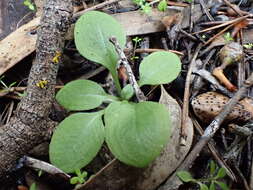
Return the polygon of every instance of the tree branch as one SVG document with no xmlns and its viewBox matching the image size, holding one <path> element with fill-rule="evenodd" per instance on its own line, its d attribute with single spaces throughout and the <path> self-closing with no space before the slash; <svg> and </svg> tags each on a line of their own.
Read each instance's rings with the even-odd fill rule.
<svg viewBox="0 0 253 190">
<path fill-rule="evenodd" d="M 54 86 L 56 82 L 56 78 L 60 60 L 59 57 L 61 55 L 64 44 L 64 37 L 70 23 L 70 19 L 72 15 L 72 6 L 70 0 L 46 0 L 40 28 L 38 32 L 37 47 L 37 52 L 35 61 L 31 69 L 27 89 L 27 95 L 23 98 L 18 106 L 16 113 L 11 119 L 9 123 L 2 127 L 0 133 L 0 177 L 2 177 L 15 166 L 16 160 L 25 154 L 32 148 L 43 141 L 45 134 L 48 129 L 50 120 L 48 118 L 54 96 Z"/>
</svg>

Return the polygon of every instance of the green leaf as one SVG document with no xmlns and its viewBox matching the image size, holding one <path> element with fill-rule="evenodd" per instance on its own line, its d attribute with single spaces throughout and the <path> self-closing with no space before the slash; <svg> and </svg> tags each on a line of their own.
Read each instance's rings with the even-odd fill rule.
<svg viewBox="0 0 253 190">
<path fill-rule="evenodd" d="M 104 129 L 102 119 L 102 112 L 96 112 L 94 113 L 79 113 L 73 114 L 63 120 L 59 125 L 55 131 L 52 137 L 49 149 L 50 161 L 56 166 L 64 171 L 68 173 L 75 172 L 75 170 L 79 169 L 83 167 L 89 163 L 96 155 L 103 143 L 104 139 Z"/>
<path fill-rule="evenodd" d="M 37 190 L 37 186 L 36 183 L 32 183 L 29 189 L 30 190 Z"/>
<path fill-rule="evenodd" d="M 198 182 L 199 187 L 200 185 L 200 190 L 209 190 L 208 186 L 200 182 Z"/>
<path fill-rule="evenodd" d="M 229 42 L 234 40 L 230 33 L 228 32 L 224 34 L 224 39 L 227 41 L 225 42 Z"/>
<path fill-rule="evenodd" d="M 82 110 L 87 110 L 95 108 L 102 104 L 102 102 L 108 101 L 112 101 L 117 99 L 116 97 L 106 94 L 102 87 L 96 83 L 92 81 L 88 80 L 76 80 L 71 82 L 70 82 L 63 87 L 56 95 L 56 99 L 62 106 L 71 111 Z"/>
<path fill-rule="evenodd" d="M 217 175 L 216 175 L 215 179 L 219 179 L 225 177 L 226 175 L 226 170 L 224 168 L 220 168 L 218 171 Z"/>
<path fill-rule="evenodd" d="M 117 38 L 121 48 L 123 48 L 126 42 L 126 36 L 124 31 L 121 25 L 111 16 L 107 14 L 101 12 L 95 11 L 89 11 L 81 16 L 78 20 L 75 25 L 74 35 L 75 41 L 76 46 L 81 55 L 90 60 L 101 64 L 107 68 L 111 73 L 116 83 L 118 90 L 120 90 L 120 86 L 118 81 L 116 67 L 118 59 L 118 56 L 113 45 L 109 42 L 109 38 L 113 36 Z"/>
<path fill-rule="evenodd" d="M 211 183 L 209 189 L 210 190 L 216 190 L 215 187 L 214 181 L 211 181 Z"/>
<path fill-rule="evenodd" d="M 147 84 L 152 85 L 165 84 L 170 82 L 177 78 L 178 74 L 180 73 L 181 67 L 181 62 L 179 58 L 176 54 L 170 52 L 160 51 L 162 52 L 157 52 L 153 53 L 146 57 L 144 59 L 141 63 L 139 71 L 140 73 L 140 78 L 139 85 L 142 86 Z"/>
<path fill-rule="evenodd" d="M 79 182 L 79 177 L 75 177 L 77 176 L 73 177 L 70 179 L 70 184 L 78 184 Z"/>
<path fill-rule="evenodd" d="M 158 156 L 168 141 L 170 136 L 170 125 L 169 114 L 167 110 L 164 105 L 153 102 L 129 103 L 126 101 L 121 102 L 115 102 L 111 104 L 106 108 L 104 117 L 105 123 L 106 137 L 106 141 L 112 153 L 114 154 L 116 158 L 125 163 L 137 167 L 145 167 Z"/>
<path fill-rule="evenodd" d="M 134 92 L 133 87 L 129 84 L 125 86 L 121 91 L 121 98 L 125 100 L 129 100 L 134 94 Z"/>
<path fill-rule="evenodd" d="M 43 173 L 44 172 L 40 169 L 38 172 L 38 177 L 42 177 L 41 176 Z"/>
<path fill-rule="evenodd" d="M 32 4 L 31 4 L 27 7 L 31 10 L 34 11 L 35 10 L 35 6 Z"/>
<path fill-rule="evenodd" d="M 150 5 L 147 3 L 145 3 L 145 4 L 141 6 L 141 11 L 145 14 L 149 14 L 150 13 L 152 9 Z"/>
<path fill-rule="evenodd" d="M 194 180 L 192 176 L 189 172 L 185 171 L 181 171 L 177 172 L 177 175 L 182 181 L 187 183 L 188 182 L 195 181 L 195 178 Z"/>
<path fill-rule="evenodd" d="M 136 44 L 143 40 L 142 38 L 136 36 L 136 37 L 132 39 L 133 43 L 134 41 L 135 43 Z"/>
<path fill-rule="evenodd" d="M 75 168 L 75 173 L 79 178 L 81 176 L 81 172 L 80 168 L 76 169 Z"/>
<path fill-rule="evenodd" d="M 220 186 L 222 190 L 229 190 L 229 188 L 226 183 L 221 182 L 217 181 L 213 181 Z"/>
<path fill-rule="evenodd" d="M 35 4 L 34 6 L 33 2 L 30 1 L 32 0 L 26 0 L 22 3 L 30 9 L 30 10 L 34 11 L 35 9 Z"/>
<path fill-rule="evenodd" d="M 167 9 L 168 4 L 167 6 L 167 0 L 161 0 L 158 5 L 158 7 L 157 7 L 159 11 L 166 11 Z"/>
<path fill-rule="evenodd" d="M 83 179 L 87 177 L 88 173 L 85 171 L 83 172 L 82 172 L 81 176 Z"/>
<path fill-rule="evenodd" d="M 210 175 L 213 176 L 214 176 L 216 168 L 216 164 L 215 163 L 213 160 L 211 160 L 210 165 Z"/>
</svg>

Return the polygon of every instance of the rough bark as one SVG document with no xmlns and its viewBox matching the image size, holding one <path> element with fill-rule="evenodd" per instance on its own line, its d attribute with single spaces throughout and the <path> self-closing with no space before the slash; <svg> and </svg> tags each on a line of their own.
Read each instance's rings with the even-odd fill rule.
<svg viewBox="0 0 253 190">
<path fill-rule="evenodd" d="M 64 37 L 70 23 L 70 19 L 72 16 L 72 9 L 71 0 L 46 0 L 40 27 L 38 31 L 37 48 L 36 58 L 30 72 L 26 95 L 21 101 L 14 115 L 11 119 L 9 123 L 2 127 L 0 133 L 0 177 L 3 177 L 7 172 L 12 170 L 15 166 L 16 160 L 26 153 L 35 146 L 43 141 L 44 135 L 51 126 L 52 122 L 48 118 L 49 113 L 51 108 L 54 96 L 54 87 L 60 59 L 57 59 L 61 54 L 64 44 Z"/>
</svg>

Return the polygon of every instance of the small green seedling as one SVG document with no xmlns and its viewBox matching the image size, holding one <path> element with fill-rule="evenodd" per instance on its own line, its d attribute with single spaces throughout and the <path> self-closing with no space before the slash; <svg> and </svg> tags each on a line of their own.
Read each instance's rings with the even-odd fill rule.
<svg viewBox="0 0 253 190">
<path fill-rule="evenodd" d="M 24 0 L 23 4 L 29 8 L 30 10 L 35 11 L 36 10 L 36 6 L 35 5 L 31 0 Z"/>
<path fill-rule="evenodd" d="M 249 44 L 244 44 L 243 47 L 247 49 L 252 49 L 253 47 L 253 43 L 247 43 Z"/>
<path fill-rule="evenodd" d="M 225 182 L 219 181 L 226 176 L 226 172 L 224 168 L 218 168 L 214 161 L 211 161 L 210 166 L 210 173 L 209 178 L 205 179 L 194 179 L 189 172 L 185 171 L 181 171 L 177 172 L 177 176 L 184 182 L 189 183 L 187 182 L 199 184 L 200 190 L 215 190 L 218 185 L 222 190 L 229 190 L 229 188 Z"/>
<path fill-rule="evenodd" d="M 163 12 L 167 10 L 168 5 L 167 4 L 167 0 L 161 0 L 158 5 L 158 7 L 157 7 L 159 11 L 163 11 Z"/>
<path fill-rule="evenodd" d="M 9 85 L 8 85 L 3 81 L 4 77 L 5 76 L 1 76 L 0 79 L 0 92 L 10 92 L 11 88 L 17 83 L 15 82 L 14 82 Z M 26 92 L 21 93 L 17 92 L 15 92 L 19 97 L 23 97 L 26 96 Z"/>
<path fill-rule="evenodd" d="M 86 180 L 88 173 L 85 171 L 81 172 L 80 168 L 79 170 L 78 168 L 75 172 L 76 176 L 75 176 L 70 179 L 70 184 L 77 185 L 78 185 L 82 184 L 86 182 Z"/>
<path fill-rule="evenodd" d="M 133 0 L 133 4 L 134 3 L 139 6 L 141 11 L 146 14 L 149 14 L 151 10 L 151 8 L 150 4 L 145 1 L 147 0 Z"/>
<path fill-rule="evenodd" d="M 224 38 L 227 43 L 228 43 L 234 40 L 230 33 L 231 32 L 228 32 L 224 34 Z"/>
<path fill-rule="evenodd" d="M 9 85 L 8 85 L 3 81 L 4 77 L 5 76 L 1 76 L 0 79 L 0 83 L 2 86 L 3 91 L 4 90 L 8 90 L 16 84 L 16 82 L 14 82 Z"/>
<path fill-rule="evenodd" d="M 136 47 L 143 39 L 137 36 L 132 39 L 132 40 L 135 44 Z"/>
<path fill-rule="evenodd" d="M 139 59 L 139 57 L 137 56 L 135 56 L 135 51 L 137 47 L 143 39 L 137 36 L 133 38 L 132 41 L 134 42 L 134 46 L 133 51 L 134 52 L 132 57 L 131 58 L 132 61 Z"/>
<path fill-rule="evenodd" d="M 74 36 L 76 46 L 80 54 L 91 61 L 98 63 L 106 67 L 110 71 L 119 95 L 117 97 L 106 93 L 102 87 L 95 82 L 88 80 L 78 80 L 67 83 L 57 94 L 56 98 L 59 103 L 69 111 L 89 111 L 85 112 L 73 113 L 62 121 L 55 131 L 52 137 L 49 149 L 50 159 L 53 164 L 67 173 L 71 173 L 81 169 L 88 164 L 96 155 L 105 141 L 111 151 L 117 159 L 126 164 L 137 167 L 146 167 L 157 157 L 168 142 L 170 135 L 170 130 L 171 126 L 169 113 L 165 105 L 155 102 L 147 101 L 138 103 L 129 101 L 133 96 L 134 92 L 133 87 L 129 84 L 122 89 L 119 83 L 118 73 L 117 75 L 118 56 L 113 45 L 108 41 L 112 36 L 116 37 L 122 49 L 125 45 L 126 41 L 126 36 L 120 24 L 111 16 L 101 12 L 95 11 L 90 11 L 80 17 L 75 26 Z M 138 85 L 141 87 L 145 85 L 156 85 L 169 83 L 176 78 L 181 70 L 181 63 L 179 57 L 175 54 L 163 51 L 153 53 L 143 59 L 140 64 Z M 99 108 L 101 104 L 108 105 L 103 109 Z M 96 108 L 98 111 L 90 112 Z"/>
<path fill-rule="evenodd" d="M 11 86 L 12 87 L 17 83 L 15 82 L 14 82 L 9 85 L 8 85 L 3 81 L 4 77 L 5 76 L 1 76 L 0 79 L 0 92 L 6 93 L 7 91 L 7 93 L 11 90 Z"/>
<path fill-rule="evenodd" d="M 139 56 L 133 56 L 129 59 L 131 59 L 131 61 L 138 60 L 139 58 Z"/>
</svg>

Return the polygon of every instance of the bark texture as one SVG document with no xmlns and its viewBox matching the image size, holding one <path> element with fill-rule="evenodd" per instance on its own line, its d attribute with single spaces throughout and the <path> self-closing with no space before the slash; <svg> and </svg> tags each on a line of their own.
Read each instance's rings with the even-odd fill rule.
<svg viewBox="0 0 253 190">
<path fill-rule="evenodd" d="M 64 45 L 64 36 L 70 24 L 70 20 L 72 16 L 72 4 L 71 0 L 46 0 L 40 26 L 38 30 L 37 49 L 36 58 L 30 72 L 26 95 L 21 101 L 14 115 L 8 124 L 0 128 L 0 176 L 1 178 L 15 167 L 16 160 L 26 153 L 35 146 L 43 141 L 45 135 L 51 126 L 52 122 L 48 118 L 49 113 L 51 108 L 54 96 L 54 86 L 56 82 L 56 78 L 61 55 Z"/>
</svg>

